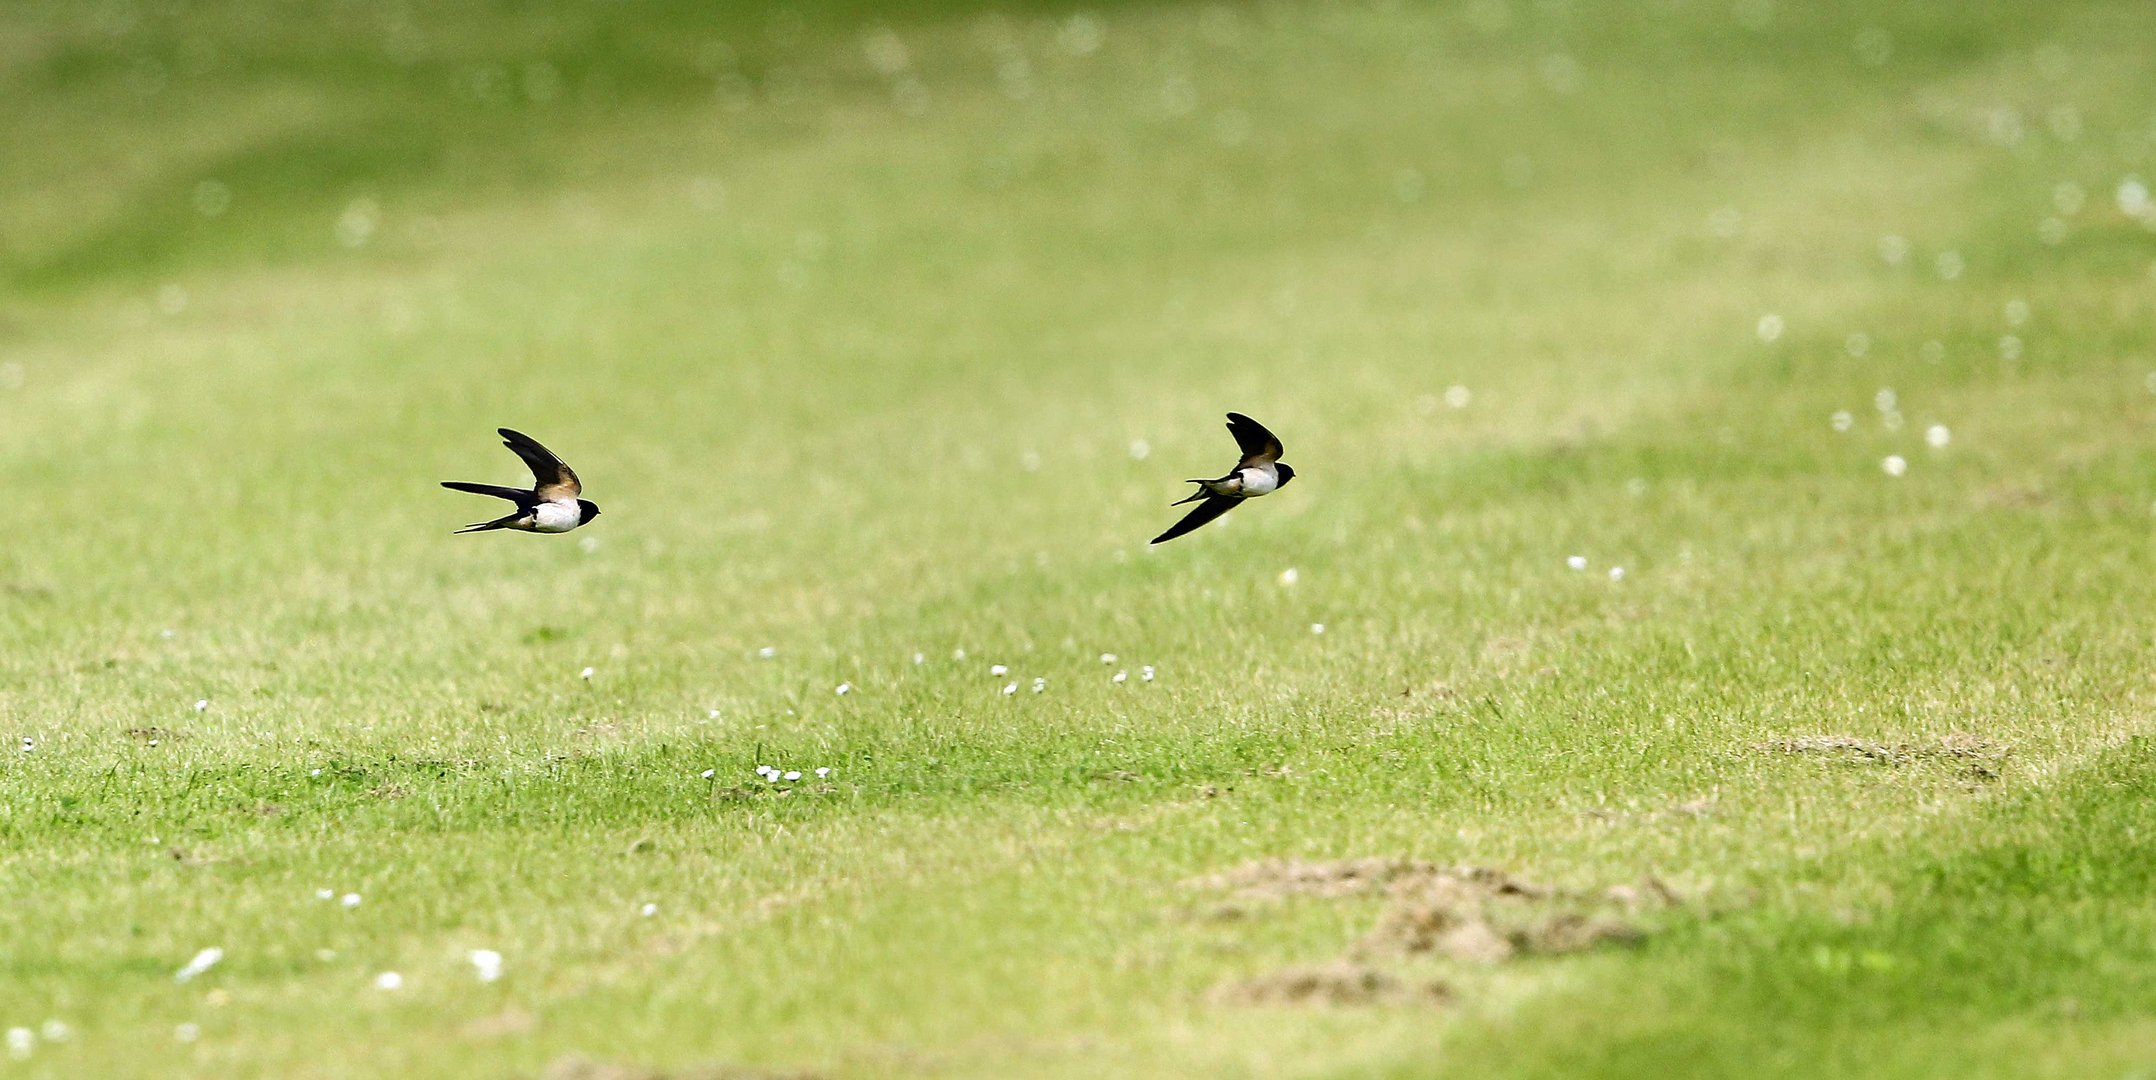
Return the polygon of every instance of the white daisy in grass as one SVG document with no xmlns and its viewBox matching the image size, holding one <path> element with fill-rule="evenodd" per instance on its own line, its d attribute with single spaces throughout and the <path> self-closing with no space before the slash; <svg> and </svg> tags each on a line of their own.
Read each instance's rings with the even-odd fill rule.
<svg viewBox="0 0 2156 1080">
<path fill-rule="evenodd" d="M 757 656 L 762 659 L 773 659 L 777 654 L 777 650 L 775 646 L 764 646 L 757 651 Z"/>
<path fill-rule="evenodd" d="M 1952 437 L 1950 429 L 1942 424 L 1934 424 L 1927 428 L 1925 435 L 1925 442 L 1934 449 L 1943 449 L 1949 445 Z"/>
<path fill-rule="evenodd" d="M 1299 579 L 1299 574 L 1297 568 L 1291 567 L 1280 572 L 1279 581 L 1283 586 L 1292 586 L 1296 584 Z"/>
<path fill-rule="evenodd" d="M 1613 566 L 1608 573 L 1609 579 L 1614 582 L 1623 580 L 1627 571 L 1621 566 Z"/>
<path fill-rule="evenodd" d="M 1112 683 L 1120 684 L 1126 682 L 1128 677 L 1128 672 L 1119 670 L 1112 675 L 1111 680 Z"/>
<path fill-rule="evenodd" d="M 473 949 L 468 954 L 468 959 L 473 966 L 478 980 L 483 983 L 489 983 L 497 981 L 503 973 L 503 957 L 498 951 L 487 949 Z"/>
<path fill-rule="evenodd" d="M 1310 627 L 1312 635 L 1323 635 L 1326 631 L 1326 625 L 1323 623 L 1313 623 Z"/>
<path fill-rule="evenodd" d="M 1046 679 L 1043 677 L 1037 677 L 1033 679 L 1031 688 L 1033 693 L 1041 693 L 1045 691 L 1046 685 Z"/>
<path fill-rule="evenodd" d="M 185 965 L 174 974 L 174 982 L 187 982 L 206 972 L 219 963 L 224 955 L 224 949 L 217 947 L 209 947 L 201 950 Z"/>
<path fill-rule="evenodd" d="M 174 1038 L 178 1041 L 185 1043 L 196 1042 L 200 1035 L 200 1026 L 190 1021 L 176 1025 L 174 1029 Z"/>
<path fill-rule="evenodd" d="M 377 975 L 374 980 L 374 986 L 378 989 L 384 991 L 393 991 L 400 990 L 404 984 L 404 978 L 400 973 L 393 971 L 386 971 Z"/>
<path fill-rule="evenodd" d="M 1590 561 L 1583 555 L 1572 555 L 1567 558 L 1566 563 L 1569 568 L 1575 571 L 1583 571 L 1587 569 Z"/>
<path fill-rule="evenodd" d="M 828 778 L 833 771 L 831 767 L 819 767 L 814 770 L 814 774 L 820 779 Z"/>
<path fill-rule="evenodd" d="M 639 910 L 640 916 L 647 918 L 655 916 L 658 912 L 658 904 L 651 902 L 645 902 Z"/>
<path fill-rule="evenodd" d="M 1015 695 L 1019 686 L 1015 681 L 1007 684 L 1002 688 L 1001 693 L 1006 696 Z"/>
<path fill-rule="evenodd" d="M 6 1032 L 6 1043 L 10 1057 L 19 1060 L 30 1057 L 34 1049 L 35 1033 L 28 1027 L 9 1027 Z"/>
<path fill-rule="evenodd" d="M 700 774 L 700 778 L 708 780 L 715 778 L 716 773 L 716 769 L 705 769 Z"/>
<path fill-rule="evenodd" d="M 1898 478 L 1906 474 L 1908 467 L 1906 459 L 1900 455 L 1890 455 L 1882 460 L 1881 467 L 1885 474 L 1891 477 Z"/>
<path fill-rule="evenodd" d="M 1142 681 L 1149 682 L 1154 681 L 1155 675 L 1155 668 L 1151 665 L 1144 665 L 1141 670 L 1141 677 Z"/>
<path fill-rule="evenodd" d="M 47 1020 L 41 1027 L 39 1034 L 47 1042 L 58 1043 L 67 1041 L 72 1036 L 72 1029 L 64 1022 L 56 1018 Z"/>
<path fill-rule="evenodd" d="M 1005 664 L 995 664 L 990 667 L 989 672 L 993 677 L 1001 677 L 1007 674 L 1009 669 Z"/>
<path fill-rule="evenodd" d="M 1100 662 L 1104 665 L 1112 665 L 1117 662 L 1118 658 L 1116 654 L 1103 652 L 1100 656 Z"/>
<path fill-rule="evenodd" d="M 783 780 L 790 782 L 801 780 L 803 774 L 797 770 L 790 770 L 783 773 Z"/>
<path fill-rule="evenodd" d="M 207 699 L 199 699 L 193 703 L 194 710 L 199 712 L 208 710 L 210 703 Z"/>
<path fill-rule="evenodd" d="M 340 902 L 343 907 L 349 909 L 354 909 L 361 905 L 362 901 L 362 895 L 354 892 L 344 894 L 341 898 Z"/>
<path fill-rule="evenodd" d="M 580 678 L 587 681 L 592 679 L 595 674 L 595 668 L 588 666 L 581 669 L 579 673 Z"/>
<path fill-rule="evenodd" d="M 839 696 L 844 696 L 852 692 L 854 686 L 849 682 L 843 682 L 836 687 L 834 692 Z"/>
</svg>

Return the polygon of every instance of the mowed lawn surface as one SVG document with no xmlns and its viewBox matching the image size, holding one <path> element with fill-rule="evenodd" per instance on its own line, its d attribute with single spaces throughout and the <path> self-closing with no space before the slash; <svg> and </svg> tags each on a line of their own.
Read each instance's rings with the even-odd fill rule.
<svg viewBox="0 0 2156 1080">
<path fill-rule="evenodd" d="M 10 512 L 0 577 L 0 1024 L 12 1030 L 0 1077 L 831 1077 L 2142 1076 L 2156 1059 L 2156 761 L 2148 658 L 2155 639 L 2156 13 L 2142 3 L 1160 3 L 1078 7 L 806 5 L 766 15 L 683 4 L 31 3 L 0 11 L 0 449 Z M 1486 866 L 1578 896 L 1651 885 L 1610 942 L 1489 963 L 1374 946 L 1385 890 L 1245 896 L 1212 877 L 1265 861 L 1358 858 Z M 494 427 L 525 429 L 575 464 L 606 516 L 570 537 L 448 535 L 496 509 L 437 480 L 517 481 Z M 1181 480 L 1227 467 L 1229 408 L 1278 430 L 1299 482 L 1161 549 Z M 1351 972 L 1298 1001 L 1284 971 Z M 481 982 L 470 951 L 499 951 L 502 977 Z"/>
</svg>

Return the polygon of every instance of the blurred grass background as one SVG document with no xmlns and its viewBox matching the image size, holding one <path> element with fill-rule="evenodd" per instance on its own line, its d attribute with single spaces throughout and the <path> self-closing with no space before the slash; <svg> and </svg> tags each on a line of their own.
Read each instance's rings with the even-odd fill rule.
<svg viewBox="0 0 2156 1080">
<path fill-rule="evenodd" d="M 2151 12 L 2137 3 L 1503 3 L 724 6 L 624 3 L 10 3 L 0 28 L 0 448 L 16 513 L 0 561 L 0 720 L 30 748 L 0 764 L 0 1024 L 31 1035 L 7 1070 L 42 1076 L 1387 1076 L 2123 1076 L 2148 1065 L 2156 976 L 2149 911 L 2150 421 L 2156 417 L 2156 81 Z M 1481 863 L 1582 889 L 1659 875 L 1687 898 L 1637 948 L 1440 972 L 1457 990 L 1446 1007 L 1226 1007 L 1213 987 L 1338 955 L 1378 916 L 1375 901 L 1298 901 L 1215 925 L 1183 881 L 1255 858 L 1364 855 Z M 489 432 L 506 423 L 563 453 L 607 515 L 571 537 L 447 536 L 491 507 L 433 484 L 520 476 Z M 1231 407 L 1278 430 L 1302 482 L 1186 540 L 1147 550 L 1184 478 L 1224 467 Z M 1886 759 L 1771 749 L 1824 735 L 1904 748 Z M 835 780 L 781 796 L 752 769 L 834 767 Z M 508 976 L 475 984 L 468 949 L 501 950 Z M 212 944 L 226 960 L 184 985 L 171 972 Z"/>
</svg>

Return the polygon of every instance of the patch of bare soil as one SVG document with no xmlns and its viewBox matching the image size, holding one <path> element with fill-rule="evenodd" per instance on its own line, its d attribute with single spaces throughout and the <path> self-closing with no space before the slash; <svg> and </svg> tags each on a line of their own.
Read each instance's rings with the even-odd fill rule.
<svg viewBox="0 0 2156 1080">
<path fill-rule="evenodd" d="M 1217 1004 L 1236 1005 L 1355 1006 L 1390 1004 L 1438 1004 L 1450 999 L 1451 990 L 1439 981 L 1409 981 L 1381 968 L 1342 959 L 1325 965 L 1292 968 L 1216 987 L 1211 996 Z"/>
<path fill-rule="evenodd" d="M 1679 897 L 1653 878 L 1593 891 L 1567 890 L 1535 883 L 1489 867 L 1446 867 L 1418 860 L 1370 858 L 1319 862 L 1287 860 L 1254 863 L 1190 882 L 1194 887 L 1232 891 L 1241 898 L 1259 900 L 1298 895 L 1334 898 L 1381 892 L 1389 900 L 1376 925 L 1333 964 L 1294 968 L 1217 988 L 1212 999 L 1225 1004 L 1310 1004 L 1345 1005 L 1444 1000 L 1452 993 L 1445 984 L 1409 981 L 1398 968 L 1431 960 L 1469 966 L 1493 966 L 1528 957 L 1555 956 L 1643 942 L 1648 932 L 1642 920 L 1653 912 L 1679 906 Z M 1233 919 L 1253 916 L 1249 908 L 1229 904 Z"/>
<path fill-rule="evenodd" d="M 732 1066 L 694 1066 L 679 1070 L 656 1070 L 634 1065 L 597 1061 L 578 1056 L 572 1056 L 555 1060 L 539 1076 L 540 1080 L 824 1080 L 824 1074 L 800 1070 L 774 1070 Z"/>
<path fill-rule="evenodd" d="M 1634 917 L 1645 910 L 1673 905 L 1677 898 L 1657 881 L 1613 887 L 1598 893 L 1577 893 L 1531 884 L 1487 868 L 1465 867 L 1399 881 L 1390 891 L 1393 900 L 1376 927 L 1359 942 L 1355 951 L 1366 956 L 1435 954 L 1465 963 L 1491 965 L 1523 956 L 1564 954 L 1609 945 L 1635 945 L 1646 936 Z"/>
<path fill-rule="evenodd" d="M 1437 872 L 1436 864 L 1402 859 L 1366 858 L 1328 861 L 1270 860 L 1248 864 L 1223 873 L 1194 879 L 1186 884 L 1199 889 L 1231 891 L 1246 899 L 1273 899 L 1299 895 L 1334 897 L 1378 890 L 1400 879 Z"/>
<path fill-rule="evenodd" d="M 2002 755 L 2002 751 L 1987 740 L 1956 732 L 1931 743 L 1885 743 L 1836 734 L 1809 735 L 1757 744 L 1755 749 L 1765 752 L 1799 755 L 1817 755 L 1853 761 L 1898 765 L 1930 760 L 1977 762 Z"/>
</svg>

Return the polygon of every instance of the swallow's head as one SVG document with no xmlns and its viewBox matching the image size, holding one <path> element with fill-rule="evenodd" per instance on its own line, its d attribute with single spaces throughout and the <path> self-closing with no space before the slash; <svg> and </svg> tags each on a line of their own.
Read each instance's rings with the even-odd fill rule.
<svg viewBox="0 0 2156 1080">
<path fill-rule="evenodd" d="M 597 505 L 587 500 L 579 499 L 578 504 L 580 511 L 580 523 L 587 522 L 600 515 L 601 511 Z"/>
<path fill-rule="evenodd" d="M 1292 467 L 1284 463 L 1276 463 L 1276 470 L 1278 477 L 1278 485 L 1283 487 L 1293 479 L 1295 474 Z"/>
</svg>

